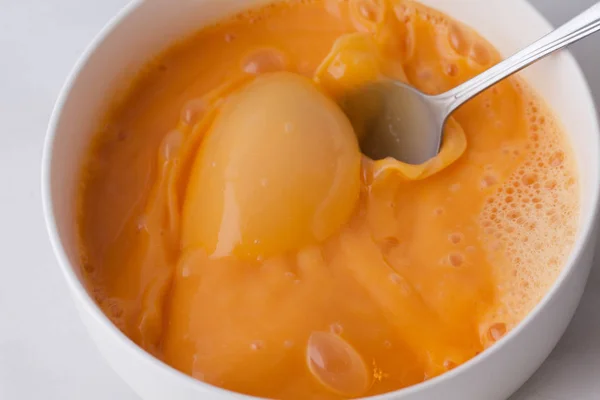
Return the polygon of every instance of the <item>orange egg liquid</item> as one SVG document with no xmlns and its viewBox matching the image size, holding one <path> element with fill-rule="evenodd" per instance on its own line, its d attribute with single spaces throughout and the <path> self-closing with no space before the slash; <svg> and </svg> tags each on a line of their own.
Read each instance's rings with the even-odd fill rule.
<svg viewBox="0 0 600 400">
<path fill-rule="evenodd" d="M 93 144 L 82 172 L 78 219 L 82 270 L 91 293 L 109 318 L 138 345 L 184 373 L 214 385 L 254 396 L 289 399 L 331 399 L 367 396 L 397 390 L 437 376 L 479 354 L 511 330 L 543 296 L 560 271 L 576 234 L 579 202 L 574 158 L 557 120 L 532 90 L 516 76 L 492 87 L 458 110 L 447 124 L 441 155 L 418 167 L 389 160 L 370 160 L 359 153 L 358 142 L 368 128 L 367 116 L 356 132 L 338 105 L 347 91 L 376 79 L 397 78 L 431 94 L 444 92 L 490 67 L 501 58 L 494 48 L 476 33 L 439 12 L 407 0 L 316 0 L 283 2 L 240 15 L 203 30 L 165 51 L 136 79 L 126 96 L 116 99 Z"/>
</svg>

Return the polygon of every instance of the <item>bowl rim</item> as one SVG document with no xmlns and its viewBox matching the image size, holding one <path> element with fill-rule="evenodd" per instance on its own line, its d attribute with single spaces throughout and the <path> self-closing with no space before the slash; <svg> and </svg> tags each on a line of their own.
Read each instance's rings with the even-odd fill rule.
<svg viewBox="0 0 600 400">
<path fill-rule="evenodd" d="M 122 23 L 143 4 L 145 0 L 132 0 L 110 19 L 87 46 L 69 73 L 61 89 L 50 118 L 43 146 L 41 169 L 41 194 L 43 214 L 48 235 L 55 256 L 72 295 L 86 313 L 99 323 L 112 338 L 122 343 L 131 356 L 159 370 L 181 385 L 185 385 L 192 390 L 201 390 L 224 396 L 234 396 L 241 399 L 256 400 L 261 398 L 235 392 L 203 382 L 179 371 L 147 352 L 136 344 L 113 324 L 92 298 L 77 274 L 67 255 L 58 231 L 54 210 L 51 179 L 52 165 L 54 161 L 54 146 L 63 109 L 82 70 L 86 68 L 90 58 L 115 28 Z M 403 398 L 441 384 L 470 369 L 475 368 L 484 359 L 501 350 L 524 330 L 542 309 L 546 308 L 567 279 L 578 266 L 584 250 L 592 239 L 594 225 L 600 211 L 600 173 L 595 186 L 591 189 L 592 207 L 590 217 L 580 222 L 579 227 L 580 238 L 575 242 L 559 275 L 540 301 L 512 330 L 494 345 L 450 371 L 433 378 L 399 390 L 362 398 L 370 400 L 389 400 L 390 397 Z M 600 155 L 600 135 L 599 118 L 589 84 L 579 64 L 568 50 L 562 50 L 563 58 L 574 74 L 573 79 L 582 82 L 581 107 L 585 107 L 585 112 L 592 116 L 593 128 L 589 139 Z M 525 0 L 517 0 L 531 14 L 536 16 L 547 31 L 553 28 L 546 18 L 531 4 Z"/>
</svg>

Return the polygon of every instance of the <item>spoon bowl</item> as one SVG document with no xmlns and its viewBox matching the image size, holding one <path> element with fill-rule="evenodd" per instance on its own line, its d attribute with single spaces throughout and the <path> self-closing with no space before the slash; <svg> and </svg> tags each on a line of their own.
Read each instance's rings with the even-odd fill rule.
<svg viewBox="0 0 600 400">
<path fill-rule="evenodd" d="M 348 94 L 340 103 L 343 109 L 348 116 L 358 136 L 361 149 L 364 154 L 375 160 L 390 157 L 411 164 L 421 164 L 433 157 L 439 152 L 442 136 L 438 133 L 443 130 L 445 119 L 440 117 L 445 111 L 443 102 L 439 101 L 438 96 L 429 96 L 408 85 L 398 81 L 390 80 L 383 80 L 365 85 Z"/>
</svg>

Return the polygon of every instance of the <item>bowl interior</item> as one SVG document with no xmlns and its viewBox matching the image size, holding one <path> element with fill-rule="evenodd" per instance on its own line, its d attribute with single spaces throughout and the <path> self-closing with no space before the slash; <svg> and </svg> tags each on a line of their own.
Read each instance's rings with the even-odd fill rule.
<svg viewBox="0 0 600 400">
<path fill-rule="evenodd" d="M 110 100 L 146 62 L 170 44 L 203 26 L 238 11 L 270 2 L 270 0 L 173 0 L 169 2 L 136 0 L 111 21 L 86 52 L 74 70 L 60 97 L 51 121 L 44 154 L 43 169 L 43 195 L 50 236 L 70 286 L 83 297 L 87 296 L 79 275 L 75 219 L 75 196 L 81 162 L 98 124 L 105 113 Z M 574 60 L 566 53 L 560 53 L 540 62 L 523 72 L 526 79 L 548 103 L 565 127 L 577 159 L 580 178 L 581 220 L 577 244 L 565 270 L 572 268 L 573 260 L 591 226 L 598 198 L 599 143 L 595 110 L 587 85 Z M 450 1 L 446 0 L 420 0 L 425 4 L 432 6 L 471 26 L 492 43 L 506 56 L 525 46 L 549 31 L 550 27 L 531 7 L 525 0 Z M 89 311 L 97 314 L 101 312 L 88 297 Z"/>
</svg>

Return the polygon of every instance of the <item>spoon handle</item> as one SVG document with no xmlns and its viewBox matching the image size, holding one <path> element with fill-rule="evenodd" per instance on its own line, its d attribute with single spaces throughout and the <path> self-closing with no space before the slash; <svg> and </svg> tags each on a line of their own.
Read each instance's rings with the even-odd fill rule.
<svg viewBox="0 0 600 400">
<path fill-rule="evenodd" d="M 465 102 L 482 91 L 555 51 L 560 49 L 600 30 L 600 1 L 563 25 L 527 47 L 468 81 L 437 97 L 448 115 Z"/>
</svg>

